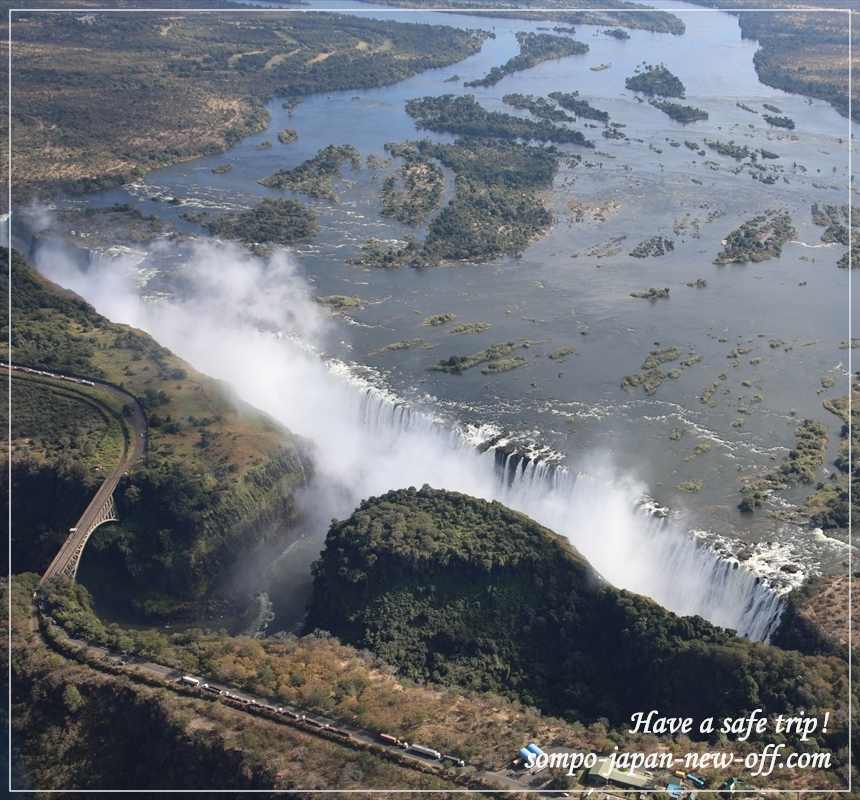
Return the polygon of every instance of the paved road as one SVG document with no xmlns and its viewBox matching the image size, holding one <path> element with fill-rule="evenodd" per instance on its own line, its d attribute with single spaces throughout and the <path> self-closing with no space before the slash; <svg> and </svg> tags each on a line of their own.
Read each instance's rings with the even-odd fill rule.
<svg viewBox="0 0 860 800">
<path fill-rule="evenodd" d="M 94 386 L 111 395 L 123 406 L 130 408 L 128 416 L 123 415 L 124 429 L 126 433 L 126 446 L 121 460 L 100 486 L 69 535 L 43 575 L 41 583 L 62 572 L 70 562 L 79 557 L 78 552 L 85 543 L 100 515 L 105 504 L 112 495 L 120 479 L 145 451 L 146 446 L 147 424 L 141 406 L 132 395 L 110 384 L 78 378 L 64 374 L 32 369 L 18 365 L 2 364 L 3 369 L 7 374 L 11 371 L 35 379 L 48 378 L 69 383 L 70 387 L 75 386 L 81 387 Z"/>
</svg>

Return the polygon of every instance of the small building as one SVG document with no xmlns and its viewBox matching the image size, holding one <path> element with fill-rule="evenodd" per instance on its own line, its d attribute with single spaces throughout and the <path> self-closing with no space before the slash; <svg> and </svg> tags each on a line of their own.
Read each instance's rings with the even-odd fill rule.
<svg viewBox="0 0 860 800">
<path fill-rule="evenodd" d="M 594 767 L 590 768 L 584 782 L 597 786 L 605 786 L 609 784 L 625 788 L 636 789 L 645 789 L 651 782 L 648 776 L 632 771 L 623 771 L 614 767 L 613 762 L 607 757 L 599 758 Z"/>
</svg>

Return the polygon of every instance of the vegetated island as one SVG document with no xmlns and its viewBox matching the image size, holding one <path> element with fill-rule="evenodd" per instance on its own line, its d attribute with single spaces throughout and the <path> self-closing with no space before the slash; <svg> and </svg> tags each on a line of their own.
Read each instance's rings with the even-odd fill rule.
<svg viewBox="0 0 860 800">
<path fill-rule="evenodd" d="M 502 96 L 502 101 L 506 104 L 518 109 L 525 110 L 537 118 L 553 122 L 575 122 L 575 118 L 570 116 L 546 98 L 516 93 L 510 93 Z"/>
<path fill-rule="evenodd" d="M 674 240 L 659 235 L 650 238 L 639 243 L 630 251 L 629 255 L 636 258 L 660 257 L 674 250 Z"/>
<path fill-rule="evenodd" d="M 545 120 L 535 121 L 500 112 L 487 111 L 476 101 L 473 95 L 458 96 L 448 94 L 435 97 L 414 98 L 406 103 L 406 111 L 416 122 L 417 128 L 460 135 L 515 139 L 533 140 L 545 142 L 577 144 L 587 148 L 595 146 L 581 132 L 553 124 Z"/>
<path fill-rule="evenodd" d="M 278 134 L 278 141 L 282 144 L 290 144 L 296 142 L 298 139 L 298 133 L 293 129 L 283 129 Z"/>
<path fill-rule="evenodd" d="M 847 205 L 840 206 L 827 204 L 822 206 L 816 203 L 812 207 L 812 217 L 815 224 L 826 228 L 821 237 L 821 242 L 836 243 L 849 247 L 849 235 L 848 222 L 849 210 Z M 853 268 L 860 268 L 860 230 L 852 230 L 853 236 L 850 246 L 837 262 L 837 266 L 842 269 L 847 269 L 849 265 Z"/>
<path fill-rule="evenodd" d="M 761 506 L 773 491 L 784 489 L 798 482 L 809 485 L 815 482 L 817 474 L 825 460 L 828 439 L 826 430 L 820 422 L 806 418 L 797 427 L 795 434 L 795 445 L 785 457 L 778 468 L 744 482 L 740 489 L 741 500 L 737 507 L 741 512 L 750 513 Z"/>
<path fill-rule="evenodd" d="M 576 55 L 583 55 L 589 51 L 588 45 L 564 36 L 559 36 L 543 33 L 517 32 L 516 37 L 521 52 L 502 65 L 493 67 L 484 78 L 467 82 L 463 85 L 470 87 L 491 87 L 508 75 L 531 68 L 543 62 Z"/>
<path fill-rule="evenodd" d="M 563 92 L 558 91 L 552 92 L 547 96 L 556 101 L 563 108 L 573 113 L 578 117 L 597 120 L 605 123 L 609 123 L 609 114 L 592 106 L 589 102 L 580 98 L 578 91 L 570 92 Z"/>
<path fill-rule="evenodd" d="M 485 365 L 481 370 L 482 374 L 493 374 L 510 371 L 526 365 L 527 360 L 515 351 L 531 346 L 529 342 L 507 342 L 493 345 L 481 351 L 466 356 L 453 356 L 440 361 L 430 370 L 452 374 L 460 374 L 476 366 Z"/>
<path fill-rule="evenodd" d="M 624 41 L 631 38 L 629 33 L 625 30 L 621 28 L 613 28 L 611 29 L 606 29 L 601 32 L 605 35 L 614 38 L 620 41 Z"/>
<path fill-rule="evenodd" d="M 370 238 L 361 245 L 358 255 L 350 258 L 349 262 L 359 267 L 374 269 L 398 269 L 404 266 L 425 266 L 426 262 L 422 257 L 420 245 L 413 240 L 399 241 L 387 241 L 374 238 Z"/>
<path fill-rule="evenodd" d="M 648 103 L 662 111 L 675 121 L 687 124 L 694 122 L 707 120 L 709 116 L 707 112 L 698 108 L 669 101 L 654 99 L 652 98 Z"/>
<path fill-rule="evenodd" d="M 549 227 L 553 218 L 539 191 L 551 187 L 561 154 L 552 147 L 540 147 L 507 140 L 484 137 L 462 137 L 452 144 L 438 144 L 423 140 L 413 144 L 420 159 L 434 161 L 452 170 L 456 177 L 454 198 L 430 221 L 424 242 L 387 245 L 383 249 L 377 244 L 362 249 L 363 265 L 430 267 L 444 262 L 467 261 L 483 261 L 505 254 L 516 255 Z"/>
<path fill-rule="evenodd" d="M 784 244 L 797 235 L 789 214 L 785 211 L 769 210 L 745 222 L 727 236 L 723 243 L 723 249 L 713 262 L 719 265 L 735 263 L 760 262 L 780 256 Z"/>
<path fill-rule="evenodd" d="M 857 459 L 854 455 L 860 447 L 860 387 L 855 376 L 851 387 L 852 397 L 849 417 L 849 399 L 847 395 L 836 398 L 829 398 L 823 401 L 824 408 L 839 417 L 842 422 L 838 454 L 832 463 L 836 470 L 832 472 L 828 481 L 817 483 L 814 492 L 807 498 L 806 509 L 811 525 L 828 530 L 838 530 L 847 531 L 849 527 L 849 501 L 848 480 L 856 480 L 860 475 Z M 856 493 L 851 492 L 852 516 L 858 514 L 858 501 Z M 849 458 L 849 433 L 851 438 L 851 458 Z"/>
<path fill-rule="evenodd" d="M 754 150 L 752 150 L 746 146 L 737 144 L 732 140 L 728 142 L 724 142 L 717 140 L 705 139 L 705 143 L 708 148 L 721 155 L 729 157 L 739 161 L 743 160 L 747 158 L 754 159 L 756 154 Z"/>
<path fill-rule="evenodd" d="M 792 130 L 795 128 L 795 122 L 790 118 L 786 116 L 768 115 L 763 115 L 763 119 L 771 126 Z"/>
<path fill-rule="evenodd" d="M 258 182 L 265 187 L 302 193 L 317 199 L 324 199 L 334 202 L 338 201 L 334 186 L 335 179 L 340 177 L 342 166 L 348 163 L 354 171 L 361 168 L 361 158 L 357 149 L 352 145 L 329 145 L 322 149 L 313 157 L 293 168 L 280 170 Z"/>
<path fill-rule="evenodd" d="M 440 202 L 444 187 L 444 176 L 440 168 L 430 160 L 422 157 L 415 143 L 393 144 L 385 144 L 385 149 L 393 157 L 402 159 L 405 163 L 400 167 L 396 174 L 385 178 L 382 189 L 382 214 L 405 224 L 416 225 L 424 221 Z"/>
<path fill-rule="evenodd" d="M 814 678 L 835 668 L 827 660 L 746 641 L 697 617 L 679 618 L 646 598 L 607 585 L 567 540 L 503 505 L 425 486 L 395 491 L 364 501 L 348 520 L 332 523 L 320 560 L 313 566 L 314 586 L 305 629 L 324 629 L 356 647 L 369 649 L 412 680 L 426 680 L 476 691 L 498 691 L 552 713 L 587 721 L 603 717 L 611 723 L 626 721 L 637 709 L 659 707 L 666 714 L 706 716 L 719 706 L 724 714 L 744 713 L 750 703 L 770 715 L 788 707 L 823 708 L 837 695 L 837 686 Z M 838 670 L 840 689 L 845 686 L 847 666 L 841 661 Z M 605 668 L 608 652 L 616 659 L 614 669 Z M 694 668 L 708 679 L 691 680 Z M 813 685 L 819 698 L 808 695 Z"/>
<path fill-rule="evenodd" d="M 638 372 L 624 377 L 621 385 L 624 390 L 641 387 L 647 395 L 653 395 L 662 384 L 668 379 L 678 379 L 684 370 L 700 362 L 703 357 L 693 352 L 689 352 L 682 358 L 682 350 L 676 346 L 668 346 L 650 351 Z M 663 366 L 678 361 L 678 365 L 664 372 Z"/>
<path fill-rule="evenodd" d="M 319 228 L 316 216 L 313 210 L 292 199 L 264 199 L 261 203 L 251 209 L 235 214 L 227 214 L 205 223 L 206 229 L 212 234 L 223 238 L 241 241 L 247 244 L 275 244 L 288 245 L 307 240 L 318 232 Z"/>
<path fill-rule="evenodd" d="M 684 98 L 685 94 L 685 88 L 681 80 L 662 64 L 656 65 L 644 64 L 637 68 L 633 76 L 626 79 L 625 86 L 632 91 L 652 96 Z"/>
<path fill-rule="evenodd" d="M 670 290 L 668 287 L 664 288 L 659 288 L 651 287 L 646 290 L 631 292 L 629 296 L 639 299 L 646 299 L 653 302 L 659 299 L 668 299 L 670 295 Z"/>
</svg>

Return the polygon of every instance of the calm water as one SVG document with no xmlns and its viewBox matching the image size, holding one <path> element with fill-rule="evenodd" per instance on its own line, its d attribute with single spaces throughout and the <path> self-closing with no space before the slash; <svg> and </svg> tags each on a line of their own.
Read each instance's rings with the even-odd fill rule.
<svg viewBox="0 0 860 800">
<path fill-rule="evenodd" d="M 376 369 L 381 381 L 400 395 L 462 421 L 492 423 L 530 445 L 549 445 L 574 466 L 596 451 L 605 452 L 648 484 L 657 501 L 689 513 L 690 526 L 735 540 L 779 542 L 785 559 L 837 566 L 844 552 L 810 533 L 781 527 L 763 515 L 751 520 L 737 514 L 737 476 L 781 458 L 791 444 L 798 417 L 811 416 L 829 425 L 834 455 L 840 424 L 821 407 L 822 398 L 846 393 L 848 353 L 838 345 L 848 338 L 848 273 L 834 267 L 844 248 L 817 247 L 822 229 L 811 224 L 810 203 L 847 203 L 847 121 L 827 105 L 761 85 L 752 66 L 756 43 L 743 40 L 732 16 L 666 1 L 687 23 L 683 37 L 634 31 L 623 43 L 580 25 L 575 38 L 590 44 L 589 54 L 550 62 L 508 77 L 489 89 L 463 89 L 462 81 L 480 77 L 518 52 L 515 32 L 550 28 L 554 24 L 392 10 L 374 11 L 357 2 L 313 2 L 315 8 L 340 8 L 367 16 L 494 30 L 478 55 L 386 88 L 315 95 L 290 112 L 273 100 L 270 127 L 223 154 L 151 173 L 141 185 L 91 196 L 89 203 L 133 202 L 146 212 L 173 219 L 184 232 L 202 232 L 177 216 L 191 207 L 238 208 L 280 194 L 261 187 L 256 180 L 309 158 L 325 145 L 351 143 L 365 156 L 385 156 L 383 144 L 433 135 L 418 132 L 403 108 L 409 98 L 446 93 L 472 93 L 485 107 L 517 113 L 501 103 L 502 94 L 576 91 L 624 126 L 628 140 L 604 140 L 600 128 L 581 128 L 596 142 L 595 152 L 567 146 L 561 149 L 584 155 L 584 165 L 560 170 L 552 200 L 557 223 L 519 258 L 424 271 L 364 271 L 346 261 L 368 237 L 396 239 L 416 231 L 381 218 L 379 189 L 390 170 L 347 172 L 336 204 L 314 202 L 323 228 L 312 244 L 295 250 L 300 266 L 319 294 L 352 294 L 367 302 L 331 346 L 332 356 Z M 785 246 L 782 258 L 757 265 L 716 267 L 712 262 L 724 237 L 741 222 L 767 208 L 785 208 L 791 213 L 800 241 Z M 710 120 L 683 127 L 647 104 L 636 102 L 623 82 L 642 61 L 664 63 L 687 85 L 687 103 L 708 110 Z M 458 377 L 427 371 L 438 359 L 477 351 L 496 342 L 529 339 L 528 366 L 496 377 L 475 370 Z M 620 389 L 622 376 L 636 371 L 655 343 L 698 353 L 703 361 L 662 386 L 654 397 Z M 776 183 L 767 186 L 713 151 L 702 157 L 682 144 L 685 139 L 702 145 L 706 137 L 774 151 L 781 158 L 766 163 L 782 170 Z M 487 321 L 492 327 L 480 336 L 458 336 L 420 324 L 425 316 L 445 312 L 456 314 L 456 322 Z M 675 251 L 662 258 L 634 259 L 627 254 L 639 241 L 658 234 L 675 239 Z M 775 104 L 798 125 L 793 133 L 769 128 L 760 117 L 736 107 L 739 101 L 762 112 L 762 102 Z M 567 204 L 572 200 L 616 207 L 604 222 L 573 219 Z M 433 349 L 374 354 L 385 343 L 421 337 L 433 343 Z M 161 270 L 143 291 L 169 290 L 177 264 L 154 263 Z M 652 286 L 671 287 L 671 299 L 653 304 L 628 294 Z M 699 401 L 701 390 L 724 374 L 712 408 Z M 275 133 L 286 126 L 299 132 L 298 143 L 281 147 Z M 545 356 L 565 345 L 576 345 L 577 353 L 560 363 Z M 675 488 L 686 480 L 703 480 L 703 491 L 691 495 Z M 726 354 L 739 344 L 752 349 L 734 366 Z M 837 384 L 822 395 L 820 380 L 829 374 Z M 231 173 L 212 175 L 213 165 L 231 163 Z M 699 277 L 708 281 L 706 290 L 685 286 Z M 692 449 L 705 440 L 711 451 L 695 456 Z M 673 427 L 687 431 L 678 442 L 668 438 Z M 177 196 L 179 207 L 152 200 Z M 256 149 L 263 140 L 274 140 L 273 149 Z M 611 63 L 610 70 L 590 71 L 598 63 Z M 746 420 L 741 430 L 731 426 L 741 415 Z"/>
</svg>

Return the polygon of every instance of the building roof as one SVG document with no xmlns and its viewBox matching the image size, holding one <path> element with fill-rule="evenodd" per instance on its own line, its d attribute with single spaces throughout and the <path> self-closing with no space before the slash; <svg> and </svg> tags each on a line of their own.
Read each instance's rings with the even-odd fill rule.
<svg viewBox="0 0 860 800">
<path fill-rule="evenodd" d="M 616 784 L 638 788 L 645 788 L 649 783 L 649 777 L 632 771 L 623 771 L 613 767 L 611 760 L 606 757 L 598 759 L 596 765 L 589 770 L 589 775 L 595 775 L 607 781 L 610 781 Z"/>
</svg>

